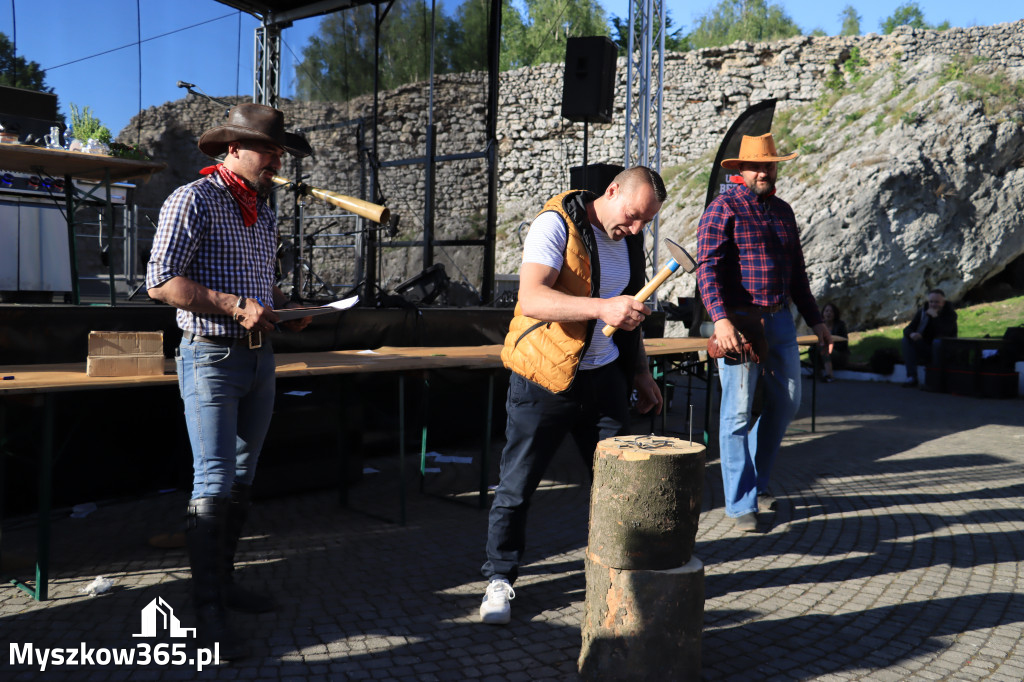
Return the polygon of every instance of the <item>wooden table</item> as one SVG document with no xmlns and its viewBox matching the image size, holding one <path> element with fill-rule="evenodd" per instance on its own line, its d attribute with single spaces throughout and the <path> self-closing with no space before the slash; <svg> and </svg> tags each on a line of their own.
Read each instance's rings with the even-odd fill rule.
<svg viewBox="0 0 1024 682">
<path fill-rule="evenodd" d="M 370 351 L 331 351 L 276 354 L 276 375 L 280 380 L 295 377 L 354 374 L 397 373 L 399 378 L 399 402 L 400 522 L 405 523 L 405 421 L 404 406 L 405 378 L 408 373 L 447 369 L 476 369 L 488 372 L 487 411 L 481 455 L 478 505 L 485 506 L 487 495 L 487 478 L 493 408 L 493 383 L 496 372 L 504 370 L 500 357 L 501 345 L 482 346 L 434 347 L 383 347 Z M 136 387 L 177 386 L 174 360 L 166 360 L 165 374 L 159 376 L 91 377 L 86 374 L 86 362 L 0 366 L 0 437 L 6 432 L 4 397 L 35 394 L 42 397 L 42 430 L 39 449 L 39 518 L 37 524 L 37 556 L 34 587 L 16 579 L 10 581 L 38 600 L 47 600 L 50 544 L 49 518 L 51 503 L 53 446 L 55 433 L 54 402 L 56 394 Z M 705 349 L 707 341 L 701 338 L 646 339 L 645 348 L 653 363 L 665 363 Z M 802 345 L 816 344 L 816 336 L 804 336 L 797 340 Z M 425 452 L 421 452 L 420 468 L 423 473 Z M 711 372 L 708 376 L 710 402 Z M 5 483 L 0 479 L 0 496 Z"/>
<path fill-rule="evenodd" d="M 152 174 L 165 168 L 166 164 L 150 161 L 137 160 L 58 149 L 52 149 L 15 143 L 0 144 L 0 170 L 36 174 L 42 177 L 63 177 L 65 210 L 68 232 L 72 297 L 75 304 L 80 303 L 76 250 L 74 237 L 75 187 L 72 178 L 100 181 L 105 189 L 106 213 L 110 243 L 112 243 L 114 219 L 110 198 L 110 182 L 138 179 L 147 180 Z M 113 278 L 113 258 L 110 264 L 110 286 L 111 306 L 115 301 L 115 292 Z"/>
<path fill-rule="evenodd" d="M 499 345 L 473 347 L 446 347 L 412 348 L 384 347 L 371 351 L 336 351 L 276 354 L 276 374 L 279 379 L 314 376 L 385 373 L 397 373 L 399 380 L 399 423 L 400 501 L 399 522 L 405 524 L 405 382 L 407 373 L 446 369 L 479 369 L 488 371 L 487 416 L 481 459 L 479 503 L 483 507 L 487 498 L 487 457 L 490 447 L 491 416 L 493 412 L 493 384 L 495 371 L 502 370 Z M 0 380 L 0 437 L 6 432 L 4 398 L 10 396 L 39 395 L 42 399 L 42 423 L 38 460 L 39 516 L 37 524 L 37 555 L 34 586 L 16 579 L 10 581 L 39 601 L 47 599 L 50 550 L 50 516 L 52 498 L 53 448 L 56 428 L 54 403 L 56 394 L 126 388 L 177 386 L 174 361 L 166 360 L 164 374 L 159 376 L 91 377 L 86 374 L 86 363 L 11 365 L 0 367 L 0 377 L 14 377 Z M 424 453 L 421 453 L 421 472 L 424 467 Z M 0 478 L 0 497 L 5 482 Z"/>
<path fill-rule="evenodd" d="M 157 162 L 127 159 L 104 155 L 91 154 L 77 151 L 68 151 L 14 143 L 0 144 L 0 169 L 10 171 L 53 176 L 69 176 L 74 178 L 114 182 L 132 179 L 148 179 L 152 174 L 165 168 L 166 164 Z"/>
<path fill-rule="evenodd" d="M 650 339 L 645 340 L 645 349 L 652 362 L 654 375 L 662 387 L 663 397 L 667 399 L 664 375 L 669 367 L 678 366 L 692 376 L 690 369 L 697 364 L 705 364 L 705 377 L 707 388 L 705 398 L 705 421 L 703 439 L 706 446 L 711 440 L 711 405 L 714 387 L 712 380 L 715 365 L 710 358 L 680 363 L 682 356 L 707 350 L 707 339 L 698 337 L 678 338 Z M 812 375 L 811 412 L 811 429 L 813 433 L 816 429 L 816 405 L 817 365 Z M 807 347 L 816 345 L 818 340 L 816 335 L 803 335 L 797 337 L 798 346 Z M 666 428 L 665 410 L 662 412 L 662 432 Z M 845 337 L 834 337 L 834 341 L 845 341 Z"/>
</svg>

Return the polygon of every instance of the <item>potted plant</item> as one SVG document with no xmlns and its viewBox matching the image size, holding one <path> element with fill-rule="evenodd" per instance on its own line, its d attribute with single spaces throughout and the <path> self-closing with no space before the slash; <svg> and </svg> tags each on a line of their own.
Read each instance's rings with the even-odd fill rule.
<svg viewBox="0 0 1024 682">
<path fill-rule="evenodd" d="M 88 106 L 79 110 L 76 104 L 70 103 L 73 138 L 68 148 L 73 151 L 83 151 L 107 153 L 112 136 L 110 130 L 100 122 L 98 118 L 93 115 Z"/>
</svg>

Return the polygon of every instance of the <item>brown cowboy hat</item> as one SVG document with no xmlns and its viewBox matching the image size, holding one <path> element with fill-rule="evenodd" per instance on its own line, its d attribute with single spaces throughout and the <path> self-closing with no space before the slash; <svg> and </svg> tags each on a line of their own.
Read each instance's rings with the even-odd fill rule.
<svg viewBox="0 0 1024 682">
<path fill-rule="evenodd" d="M 739 165 L 744 162 L 759 163 L 766 163 L 792 160 L 798 156 L 797 151 L 781 157 L 777 152 L 772 134 L 768 133 L 760 136 L 743 136 L 741 142 L 738 158 L 722 160 L 721 166 L 728 170 L 739 170 Z"/>
<path fill-rule="evenodd" d="M 231 108 L 227 116 L 227 122 L 206 131 L 199 139 L 198 146 L 201 151 L 211 157 L 216 157 L 226 152 L 228 143 L 241 140 L 256 140 L 268 142 L 277 145 L 299 159 L 312 154 L 312 148 L 301 135 L 284 131 L 284 115 L 280 110 L 264 105 L 253 103 L 242 103 Z"/>
</svg>

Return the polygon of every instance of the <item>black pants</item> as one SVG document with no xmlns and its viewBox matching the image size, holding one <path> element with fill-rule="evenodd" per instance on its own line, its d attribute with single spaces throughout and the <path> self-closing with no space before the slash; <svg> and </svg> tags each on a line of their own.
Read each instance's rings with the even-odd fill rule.
<svg viewBox="0 0 1024 682">
<path fill-rule="evenodd" d="M 600 368 L 578 372 L 571 389 L 559 394 L 554 394 L 512 373 L 507 401 L 506 445 L 501 458 L 499 483 L 490 512 L 486 562 L 481 569 L 485 578 L 504 578 L 515 582 L 525 547 L 525 528 L 530 501 L 547 467 L 566 436 L 571 433 L 582 456 L 592 465 L 594 452 L 600 440 L 624 434 L 628 427 L 628 389 L 625 376 L 617 361 Z"/>
</svg>

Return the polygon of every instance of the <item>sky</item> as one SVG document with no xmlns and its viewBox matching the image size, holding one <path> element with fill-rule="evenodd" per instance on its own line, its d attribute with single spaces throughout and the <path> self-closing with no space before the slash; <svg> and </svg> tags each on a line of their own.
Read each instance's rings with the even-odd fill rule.
<svg viewBox="0 0 1024 682">
<path fill-rule="evenodd" d="M 178 80 L 194 84 L 199 90 L 215 97 L 252 95 L 255 18 L 213 0 L 91 0 L 56 0 L 48 3 L 37 0 L 0 0 L 0 31 L 16 44 L 18 54 L 46 70 L 46 83 L 54 89 L 66 118 L 70 123 L 70 104 L 88 110 L 117 135 L 138 111 L 186 96 L 187 91 L 177 86 Z M 862 33 L 880 32 L 880 22 L 892 13 L 896 5 L 893 0 L 775 0 L 806 33 L 818 27 L 831 36 L 840 33 L 840 10 L 849 3 L 860 13 Z M 1024 2 L 969 2 L 961 0 L 919 0 L 927 22 L 937 24 L 947 20 L 954 26 L 988 25 L 1024 19 Z M 301 20 L 282 32 L 282 96 L 294 95 L 294 67 L 310 37 L 316 33 L 322 17 Z M 664 0 L 674 26 L 689 30 L 700 16 L 717 4 L 717 0 L 694 2 Z M 628 17 L 628 0 L 602 0 L 607 14 Z M 458 0 L 447 0 L 446 8 L 453 9 Z"/>
</svg>

